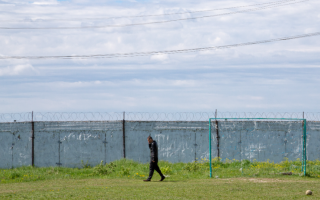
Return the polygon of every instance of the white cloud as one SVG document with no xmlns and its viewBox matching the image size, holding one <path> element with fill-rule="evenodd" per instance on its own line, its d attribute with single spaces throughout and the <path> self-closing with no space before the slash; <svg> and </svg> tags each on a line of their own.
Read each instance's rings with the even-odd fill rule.
<svg viewBox="0 0 320 200">
<path fill-rule="evenodd" d="M 242 100 L 249 100 L 260 101 L 264 99 L 264 97 L 260 96 L 238 96 L 237 99 Z"/>
<path fill-rule="evenodd" d="M 54 5 L 58 3 L 50 2 L 33 2 L 33 4 L 38 5 Z"/>
<path fill-rule="evenodd" d="M 149 58 L 152 60 L 154 60 L 163 61 L 168 59 L 168 55 L 166 54 L 160 54 L 158 55 L 153 55 Z"/>
<path fill-rule="evenodd" d="M 26 64 L 24 65 L 8 66 L 9 67 L 0 68 L 0 76 L 10 76 L 27 75 L 31 75 L 38 74 L 37 70 L 31 65 L 30 64 Z"/>
<path fill-rule="evenodd" d="M 59 3 L 55 0 L 45 0 L 41 1 L 33 2 L 34 5 L 56 5 Z"/>
</svg>

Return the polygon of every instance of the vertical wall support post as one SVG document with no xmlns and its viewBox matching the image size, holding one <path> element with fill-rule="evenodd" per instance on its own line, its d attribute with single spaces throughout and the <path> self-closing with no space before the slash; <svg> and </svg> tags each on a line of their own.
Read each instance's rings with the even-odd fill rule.
<svg viewBox="0 0 320 200">
<path fill-rule="evenodd" d="M 307 122 L 305 118 L 304 117 L 304 112 L 302 113 L 303 121 L 302 125 L 303 127 L 303 134 L 302 139 L 303 137 L 303 148 L 302 155 L 303 153 L 302 158 L 302 170 L 304 174 L 305 177 L 306 175 L 306 162 L 307 158 L 306 151 L 306 147 L 307 133 L 306 135 Z"/>
<path fill-rule="evenodd" d="M 304 164 L 303 162 L 304 168 L 304 176 L 306 176 L 306 162 L 307 158 L 306 151 L 306 145 L 307 135 L 306 131 L 307 127 L 307 123 L 306 119 L 303 119 L 304 124 L 303 137 L 303 147 L 304 161 L 303 160 Z"/>
<path fill-rule="evenodd" d="M 303 130 L 302 141 L 302 160 L 301 163 L 302 161 L 301 172 L 305 171 L 304 170 L 304 123 L 305 125 L 304 120 L 304 111 L 302 114 L 302 120 L 303 118 L 302 125 Z"/>
<path fill-rule="evenodd" d="M 220 139 L 219 132 L 218 121 L 217 120 L 215 121 L 216 127 L 216 132 L 217 146 L 217 156 L 219 162 L 220 160 Z"/>
<path fill-rule="evenodd" d="M 31 123 L 32 127 L 32 130 L 31 135 L 32 133 L 31 140 L 32 141 L 31 148 L 32 148 L 31 153 L 31 163 L 33 167 L 34 165 L 34 137 L 35 139 L 34 134 L 34 127 L 33 114 L 33 110 L 32 113 L 32 119 Z"/>
<path fill-rule="evenodd" d="M 220 159 L 220 140 L 219 131 L 218 122 L 216 119 L 215 121 L 216 127 L 215 125 L 216 131 L 217 146 L 217 156 L 219 162 Z M 215 113 L 215 117 L 217 120 L 217 109 Z"/>
<path fill-rule="evenodd" d="M 212 178 L 212 163 L 211 148 L 212 150 L 211 145 L 211 117 L 209 120 L 209 156 L 210 170 L 210 178 Z"/>
<path fill-rule="evenodd" d="M 61 154 L 60 156 L 61 152 L 60 150 L 61 146 L 60 148 L 62 141 L 61 143 L 60 131 L 59 133 L 58 148 L 58 163 L 56 163 L 58 166 L 59 168 L 62 164 L 61 163 L 61 156 L 60 158 Z"/>
<path fill-rule="evenodd" d="M 125 143 L 125 112 L 123 112 L 123 120 L 122 124 L 123 128 L 123 158 L 126 158 Z"/>
</svg>

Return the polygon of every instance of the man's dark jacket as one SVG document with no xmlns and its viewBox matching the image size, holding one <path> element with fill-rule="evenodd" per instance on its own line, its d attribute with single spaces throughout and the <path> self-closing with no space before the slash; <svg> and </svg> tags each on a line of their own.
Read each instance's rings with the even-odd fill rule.
<svg viewBox="0 0 320 200">
<path fill-rule="evenodd" d="M 154 141 L 150 144 L 149 145 L 151 156 L 151 161 L 157 162 L 158 160 L 158 147 L 156 141 Z"/>
</svg>

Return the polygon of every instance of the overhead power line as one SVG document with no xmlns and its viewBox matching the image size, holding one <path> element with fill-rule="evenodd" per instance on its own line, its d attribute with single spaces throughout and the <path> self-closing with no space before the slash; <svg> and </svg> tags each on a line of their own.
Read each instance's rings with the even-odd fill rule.
<svg viewBox="0 0 320 200">
<path fill-rule="evenodd" d="M 266 6 L 250 9 L 243 10 L 232 12 L 219 14 L 202 16 L 198 17 L 192 17 L 184 18 L 169 20 L 158 21 L 150 22 L 139 23 L 127 24 L 104 25 L 100 26 L 91 26 L 71 27 L 0 27 L 0 29 L 15 29 L 13 30 L 20 29 L 33 29 L 31 30 L 38 29 L 36 30 L 45 29 L 94 29 L 100 28 L 117 27 L 122 27 L 135 26 L 144 25 L 157 24 L 173 22 L 198 19 L 214 17 L 230 15 L 235 14 L 250 12 L 271 8 L 272 8 L 294 4 L 309 1 L 307 0 L 303 0 L 301 1 L 294 2 L 292 3 L 288 3 L 276 5 Z"/>
<path fill-rule="evenodd" d="M 165 16 L 176 15 L 187 14 L 194 13 L 209 12 L 221 10 L 235 9 L 249 7 L 259 6 L 264 5 L 275 4 L 282 4 L 290 2 L 295 2 L 300 0 L 283 0 L 281 1 L 275 1 L 264 3 L 247 5 L 243 6 L 238 6 L 222 8 L 213 9 L 203 10 L 189 11 L 173 13 L 160 14 L 148 15 L 143 15 L 123 16 L 106 17 L 92 18 L 77 18 L 61 19 L 63 18 L 57 19 L 43 19 L 39 18 L 34 20 L 51 21 L 69 21 L 88 20 L 97 20 L 104 19 L 102 20 L 110 19 L 129 18 L 134 18 L 153 17 Z M 36 21 L 26 21 L 23 19 L 19 20 L 21 21 L 15 20 L 0 20 L 0 22 L 38 22 Z"/>
<path fill-rule="evenodd" d="M 199 48 L 186 49 L 174 50 L 160 51 L 138 52 L 126 53 L 106 54 L 84 55 L 60 56 L 0 56 L 0 59 L 80 59 L 101 58 L 109 58 L 126 57 L 147 56 L 153 55 L 170 54 L 172 54 L 194 52 L 213 50 L 231 48 L 235 47 L 248 46 L 258 44 L 259 44 L 282 41 L 315 36 L 319 36 L 320 32 L 316 32 L 312 33 L 293 36 L 278 38 L 268 40 L 264 40 L 252 42 L 241 43 L 228 45 L 218 46 L 205 47 Z"/>
</svg>

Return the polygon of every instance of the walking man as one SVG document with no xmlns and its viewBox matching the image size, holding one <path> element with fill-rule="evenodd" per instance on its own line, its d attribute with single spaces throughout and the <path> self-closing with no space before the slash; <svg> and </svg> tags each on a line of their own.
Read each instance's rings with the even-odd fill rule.
<svg viewBox="0 0 320 200">
<path fill-rule="evenodd" d="M 151 136 L 149 136 L 148 139 L 149 147 L 151 155 L 150 167 L 149 178 L 143 181 L 151 181 L 154 171 L 155 169 L 158 172 L 161 177 L 160 181 L 162 181 L 166 178 L 165 177 L 162 173 L 158 165 L 158 147 L 156 141 L 153 140 Z"/>
</svg>

